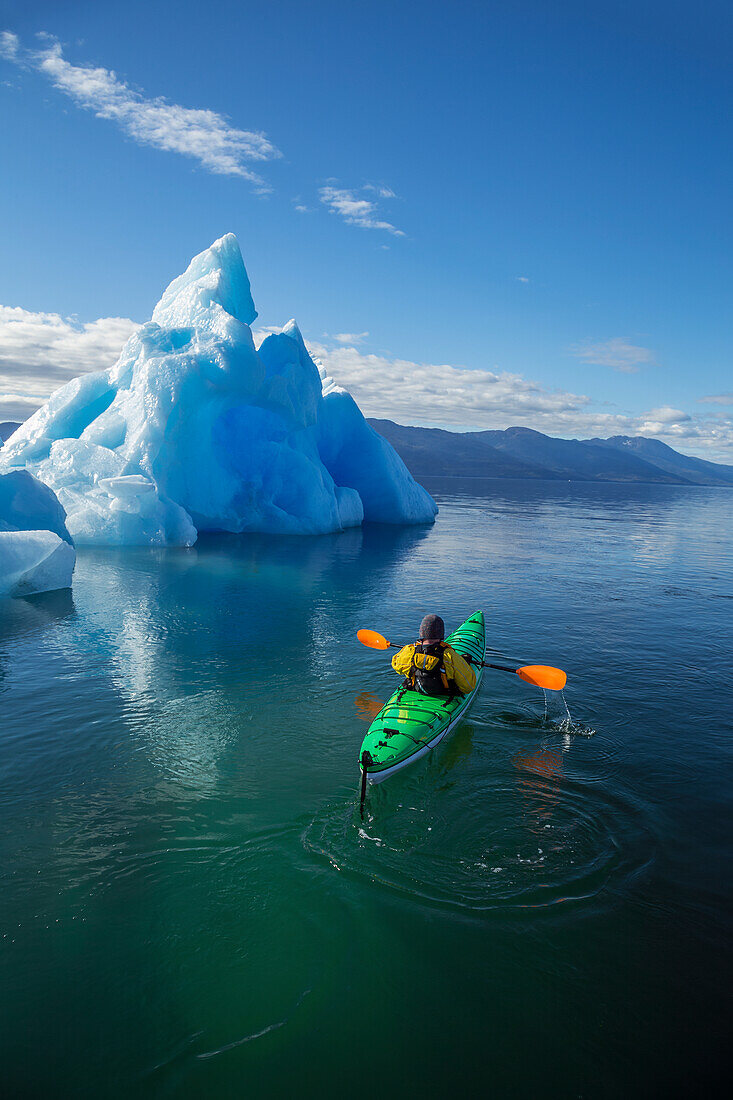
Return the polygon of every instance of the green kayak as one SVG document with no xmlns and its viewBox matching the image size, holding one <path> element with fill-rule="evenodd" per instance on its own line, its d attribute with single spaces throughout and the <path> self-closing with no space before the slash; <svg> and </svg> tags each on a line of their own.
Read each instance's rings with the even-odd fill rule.
<svg viewBox="0 0 733 1100">
<path fill-rule="evenodd" d="M 459 695 L 452 698 L 429 696 L 399 687 L 371 723 L 363 742 L 359 758 L 363 776 L 369 783 L 378 783 L 425 755 L 440 742 L 465 716 L 479 689 L 483 668 L 476 668 L 477 681 L 475 690 L 466 696 Z M 485 660 L 485 626 L 483 612 L 477 611 L 445 639 L 457 652 L 478 662 Z"/>
</svg>

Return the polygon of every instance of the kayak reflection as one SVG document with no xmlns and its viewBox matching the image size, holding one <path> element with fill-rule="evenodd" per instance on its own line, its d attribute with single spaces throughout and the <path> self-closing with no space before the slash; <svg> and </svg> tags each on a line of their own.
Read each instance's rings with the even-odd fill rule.
<svg viewBox="0 0 733 1100">
<path fill-rule="evenodd" d="M 375 718 L 384 705 L 382 701 L 376 697 L 373 693 L 366 691 L 362 691 L 355 697 L 354 701 L 356 709 L 360 717 L 366 720 L 370 721 Z"/>
<path fill-rule="evenodd" d="M 440 751 L 440 767 L 443 772 L 450 772 L 458 765 L 465 762 L 471 755 L 474 747 L 473 743 L 475 728 L 470 722 L 464 722 L 456 730 L 451 737 L 441 744 Z"/>
</svg>

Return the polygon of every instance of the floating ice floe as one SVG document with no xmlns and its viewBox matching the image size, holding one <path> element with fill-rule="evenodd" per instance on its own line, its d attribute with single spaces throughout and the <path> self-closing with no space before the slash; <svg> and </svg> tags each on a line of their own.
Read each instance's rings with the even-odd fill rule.
<svg viewBox="0 0 733 1100">
<path fill-rule="evenodd" d="M 229 233 L 192 261 L 186 272 L 169 285 L 148 321 L 127 342 L 114 368 L 78 377 L 60 389 L 10 439 L 0 453 L 0 472 L 24 466 L 55 491 L 67 514 L 67 526 L 77 543 L 192 545 L 199 531 L 326 533 L 369 521 L 398 524 L 433 522 L 437 509 L 430 495 L 416 483 L 393 448 L 368 425 L 351 396 L 333 384 L 313 362 L 294 321 L 266 339 L 256 351 L 250 327 L 257 316 L 237 240 Z"/>
<path fill-rule="evenodd" d="M 54 493 L 25 470 L 19 470 L 5 475 L 0 474 L 0 595 L 23 596 L 70 587 L 75 563 L 75 550 L 65 522 L 64 511 Z"/>
</svg>

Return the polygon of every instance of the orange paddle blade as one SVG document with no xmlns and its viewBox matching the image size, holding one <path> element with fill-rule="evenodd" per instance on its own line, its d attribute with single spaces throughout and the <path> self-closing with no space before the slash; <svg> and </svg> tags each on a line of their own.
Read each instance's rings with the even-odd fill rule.
<svg viewBox="0 0 733 1100">
<path fill-rule="evenodd" d="M 379 650 L 385 650 L 390 648 L 390 643 L 381 635 L 374 631 L 366 629 L 362 629 L 357 632 L 357 639 L 363 644 L 368 647 Z"/>
<path fill-rule="evenodd" d="M 528 665 L 516 670 L 518 676 L 528 683 L 545 689 L 558 691 L 563 689 L 567 682 L 567 675 L 563 670 L 549 666 L 535 665 Z"/>
</svg>

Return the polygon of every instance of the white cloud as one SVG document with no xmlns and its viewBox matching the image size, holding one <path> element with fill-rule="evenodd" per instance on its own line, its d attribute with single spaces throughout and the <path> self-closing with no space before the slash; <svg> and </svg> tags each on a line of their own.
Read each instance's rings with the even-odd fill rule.
<svg viewBox="0 0 733 1100">
<path fill-rule="evenodd" d="M 278 334 L 282 332 L 282 325 L 260 325 L 252 330 L 253 340 L 258 350 L 262 343 L 269 335 Z"/>
<path fill-rule="evenodd" d="M 353 341 L 335 346 L 308 340 L 310 352 L 319 359 L 328 375 L 350 391 L 366 415 L 456 430 L 478 430 L 522 425 L 565 438 L 607 437 L 616 434 L 653 436 L 691 453 L 717 461 L 733 462 L 733 420 L 718 414 L 697 417 L 665 405 L 636 416 L 596 410 L 590 396 L 548 389 L 518 374 L 496 370 L 468 369 L 450 364 L 429 364 L 361 352 Z M 25 419 L 59 386 L 79 374 L 113 365 L 126 339 L 139 327 L 129 318 L 104 318 L 84 323 L 53 313 L 34 313 L 20 307 L 0 307 L 0 421 Z M 280 327 L 267 325 L 253 332 L 257 346 L 268 333 L 280 331 Z M 366 334 L 341 334 L 339 338 L 366 338 Z"/>
<path fill-rule="evenodd" d="M 7 31 L 3 31 L 0 35 L 0 56 L 8 60 L 15 61 L 18 57 L 20 45 L 18 36 L 11 32 Z"/>
<path fill-rule="evenodd" d="M 329 185 L 320 188 L 319 193 L 320 201 L 328 207 L 330 211 L 343 218 L 347 223 L 363 228 L 384 230 L 396 236 L 405 236 L 404 232 L 389 222 L 382 219 L 376 202 L 359 196 L 355 190 L 344 189 Z M 379 193 L 381 197 L 395 197 L 392 192 L 386 193 L 388 188 Z M 368 184 L 367 188 L 374 189 Z"/>
<path fill-rule="evenodd" d="M 441 424 L 447 427 L 494 427 L 527 422 L 528 417 L 577 412 L 589 405 L 591 398 L 562 391 L 548 391 L 516 374 L 478 369 L 472 370 L 448 364 L 428 364 L 364 353 L 352 346 L 330 347 L 314 341 L 307 341 L 309 348 L 322 362 L 329 375 L 350 391 L 367 415 L 395 419 L 410 423 Z M 497 416 L 507 423 L 496 424 Z"/>
<path fill-rule="evenodd" d="M 78 106 L 91 111 L 98 117 L 116 122 L 125 133 L 139 144 L 177 153 L 196 159 L 206 170 L 215 174 L 238 176 L 257 184 L 260 191 L 269 190 L 260 178 L 247 163 L 271 160 L 282 155 L 263 133 L 236 129 L 221 115 L 211 110 L 187 108 L 170 102 L 161 97 L 148 98 L 133 89 L 112 71 L 101 67 L 76 66 L 65 60 L 60 44 L 53 40 L 38 51 L 26 51 L 21 55 L 17 38 L 11 35 L 15 42 L 14 61 L 23 59 L 44 74 L 56 88 L 71 98 Z"/>
<path fill-rule="evenodd" d="M 644 414 L 638 429 L 638 434 L 648 436 L 666 436 L 669 443 L 673 439 L 695 439 L 700 438 L 700 425 L 695 423 L 692 417 L 684 411 L 667 406 L 662 406 L 650 410 Z M 708 433 L 712 432 L 716 427 L 714 420 L 708 420 Z"/>
<path fill-rule="evenodd" d="M 372 192 L 376 194 L 381 198 L 387 199 L 396 197 L 396 193 L 391 188 L 380 185 L 366 184 L 364 189 Z"/>
<path fill-rule="evenodd" d="M 651 410 L 646 414 L 648 418 L 663 424 L 672 424 L 686 422 L 691 420 L 691 416 L 681 410 L 675 409 L 669 406 L 662 406 Z"/>
<path fill-rule="evenodd" d="M 45 398 L 39 395 L 26 395 L 10 392 L 8 393 L 0 393 L 0 421 L 17 420 L 22 421 L 38 409 Z"/>
<path fill-rule="evenodd" d="M 333 339 L 342 344 L 356 345 L 362 343 L 369 335 L 369 331 L 355 334 L 353 333 L 339 333 L 334 335 Z"/>
<path fill-rule="evenodd" d="M 643 347 L 631 344 L 628 340 L 619 337 L 596 343 L 588 343 L 571 348 L 571 353 L 577 358 L 588 364 L 606 366 L 611 367 L 622 372 L 631 373 L 637 372 L 640 365 L 655 363 L 653 352 Z"/>
<path fill-rule="evenodd" d="M 518 281 L 524 284 L 528 284 L 530 281 L 529 277 L 523 276 L 516 276 L 516 281 Z"/>
<path fill-rule="evenodd" d="M 699 403 L 704 403 L 725 406 L 729 406 L 733 405 L 733 392 L 729 392 L 716 395 L 705 396 L 698 399 Z"/>
<path fill-rule="evenodd" d="M 366 415 L 414 425 L 443 427 L 454 430 L 481 430 L 523 425 L 548 434 L 568 438 L 608 437 L 614 435 L 643 435 L 657 437 L 670 444 L 714 461 L 733 462 L 733 420 L 695 417 L 667 406 L 638 415 L 598 411 L 590 397 L 558 389 L 553 391 L 514 373 L 462 368 L 449 364 L 429 364 L 365 354 L 354 347 L 331 347 L 308 339 L 308 347 L 336 383 L 349 390 Z"/>
<path fill-rule="evenodd" d="M 19 307 L 0 306 L 0 420 L 24 419 L 43 403 L 55 389 L 80 373 L 107 368 L 116 361 L 123 345 L 139 325 L 127 318 L 105 318 L 85 323 L 58 314 L 27 311 Z"/>
</svg>

